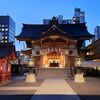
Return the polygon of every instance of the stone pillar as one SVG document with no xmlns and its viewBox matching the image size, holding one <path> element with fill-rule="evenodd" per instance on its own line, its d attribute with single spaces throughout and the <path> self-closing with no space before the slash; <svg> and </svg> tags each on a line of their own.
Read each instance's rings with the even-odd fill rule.
<svg viewBox="0 0 100 100">
<path fill-rule="evenodd" d="M 76 73 L 74 78 L 74 82 L 79 83 L 85 83 L 84 75 L 81 68 L 77 67 Z"/>
<path fill-rule="evenodd" d="M 36 82 L 36 79 L 35 74 L 31 73 L 27 75 L 25 82 Z"/>
</svg>

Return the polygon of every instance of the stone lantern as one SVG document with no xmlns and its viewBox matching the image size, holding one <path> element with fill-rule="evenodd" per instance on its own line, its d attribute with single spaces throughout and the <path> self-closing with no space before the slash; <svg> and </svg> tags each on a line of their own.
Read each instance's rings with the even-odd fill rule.
<svg viewBox="0 0 100 100">
<path fill-rule="evenodd" d="M 28 82 L 36 82 L 35 72 L 35 68 L 34 63 L 35 63 L 33 58 L 30 58 L 29 61 L 28 66 L 29 72 L 28 73 L 25 81 Z"/>
<path fill-rule="evenodd" d="M 78 57 L 79 58 L 76 58 L 74 65 L 76 68 L 76 73 L 74 78 L 74 82 L 80 83 L 84 83 L 85 81 L 84 76 L 83 78 L 82 66 L 81 68 L 82 59 Z"/>
</svg>

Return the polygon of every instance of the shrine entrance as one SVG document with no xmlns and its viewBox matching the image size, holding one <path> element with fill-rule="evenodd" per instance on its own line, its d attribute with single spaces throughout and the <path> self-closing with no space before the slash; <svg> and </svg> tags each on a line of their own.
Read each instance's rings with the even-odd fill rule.
<svg viewBox="0 0 100 100">
<path fill-rule="evenodd" d="M 50 62 L 49 65 L 51 67 L 59 67 L 59 62 L 58 62 L 55 60 L 54 60 Z"/>
<path fill-rule="evenodd" d="M 50 53 L 49 53 L 43 56 L 43 64 L 45 68 L 64 68 L 65 66 L 65 56 L 58 52 L 52 52 Z"/>
<path fill-rule="evenodd" d="M 53 52 L 49 54 L 48 55 L 48 59 L 49 67 L 59 67 L 60 63 L 61 63 L 60 58 L 60 54 L 56 53 L 58 52 Z"/>
</svg>

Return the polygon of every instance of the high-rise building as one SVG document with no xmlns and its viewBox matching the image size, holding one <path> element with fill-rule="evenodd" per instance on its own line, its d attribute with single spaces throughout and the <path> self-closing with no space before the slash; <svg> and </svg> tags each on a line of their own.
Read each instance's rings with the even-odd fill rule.
<svg viewBox="0 0 100 100">
<path fill-rule="evenodd" d="M 80 8 L 75 8 L 74 11 L 74 15 L 72 19 L 63 19 L 63 15 L 58 15 L 56 18 L 59 24 L 74 24 L 81 23 L 85 23 L 85 12 L 83 10 L 82 12 Z M 49 22 L 52 20 L 48 19 L 44 19 L 43 22 L 43 24 L 47 25 L 51 23 Z"/>
<path fill-rule="evenodd" d="M 74 17 L 80 17 L 80 12 L 81 12 L 80 8 L 76 8 L 74 9 L 75 13 L 74 11 Z"/>
<path fill-rule="evenodd" d="M 100 39 L 100 26 L 96 26 L 94 29 L 94 33 L 95 37 L 94 36 L 93 41 Z"/>
<path fill-rule="evenodd" d="M 2 40 L 2 33 L 0 31 L 0 44 Z"/>
<path fill-rule="evenodd" d="M 58 15 L 57 20 L 58 18 L 58 23 L 61 24 L 63 23 L 63 15 Z"/>
<path fill-rule="evenodd" d="M 57 17 L 53 16 L 58 20 L 56 21 L 60 24 L 71 24 L 71 20 L 63 19 L 63 15 L 59 15 Z M 47 25 L 50 24 L 51 20 L 52 19 L 44 19 L 43 22 L 43 24 Z"/>
<path fill-rule="evenodd" d="M 86 12 L 82 11 L 80 13 L 80 23 L 85 23 L 85 13 Z"/>
<path fill-rule="evenodd" d="M 74 20 L 72 22 L 73 24 L 78 23 L 85 23 L 85 12 L 83 10 L 82 12 L 80 8 L 75 8 L 74 15 L 72 20 Z"/>
<path fill-rule="evenodd" d="M 0 32 L 3 33 L 2 36 L 2 43 L 13 42 L 15 42 L 15 23 L 13 19 L 9 16 L 8 15 L 6 16 L 0 16 Z"/>
<path fill-rule="evenodd" d="M 50 24 L 50 19 L 43 19 L 43 24 L 47 25 Z"/>
</svg>

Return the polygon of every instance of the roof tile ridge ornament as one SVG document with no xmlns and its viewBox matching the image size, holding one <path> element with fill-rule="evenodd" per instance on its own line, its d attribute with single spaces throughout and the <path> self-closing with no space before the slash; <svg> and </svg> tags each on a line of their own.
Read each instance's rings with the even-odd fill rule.
<svg viewBox="0 0 100 100">
<path fill-rule="evenodd" d="M 42 34 L 47 34 L 45 33 L 52 29 L 55 30 L 56 29 L 60 31 L 64 34 L 66 34 L 66 32 L 58 27 L 56 27 L 58 26 L 54 24 L 47 30 L 42 32 Z"/>
<path fill-rule="evenodd" d="M 51 25 L 56 24 L 58 24 L 58 20 L 57 17 L 53 16 L 50 23 Z"/>
<path fill-rule="evenodd" d="M 66 34 L 66 32 L 58 27 L 54 24 L 54 26 L 53 24 L 51 28 L 55 28 L 62 32 L 62 33 Z"/>
</svg>

